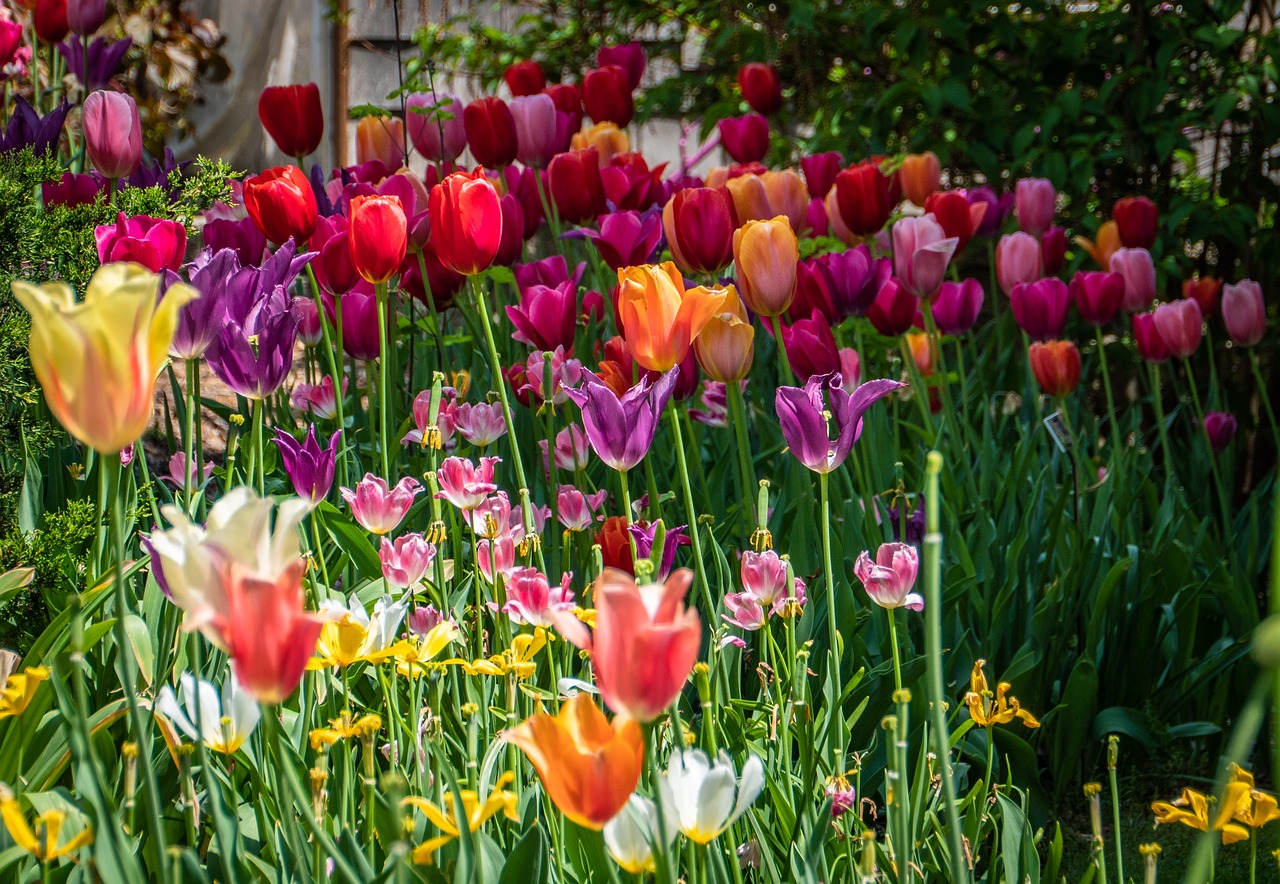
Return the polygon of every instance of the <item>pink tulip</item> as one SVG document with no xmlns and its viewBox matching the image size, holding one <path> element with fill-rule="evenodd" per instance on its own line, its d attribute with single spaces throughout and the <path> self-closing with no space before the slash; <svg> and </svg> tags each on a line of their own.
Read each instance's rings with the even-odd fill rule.
<svg viewBox="0 0 1280 884">
<path fill-rule="evenodd" d="M 607 491 L 602 489 L 594 494 L 588 495 L 571 485 L 561 485 L 558 491 L 556 513 L 559 520 L 568 531 L 584 531 L 593 526 L 600 517 L 596 515 L 607 496 Z"/>
<path fill-rule="evenodd" d="M 932 307 L 934 317 L 938 330 L 943 334 L 957 336 L 967 333 L 975 323 L 984 303 L 985 295 L 981 284 L 976 279 L 968 278 L 960 282 L 944 282 L 941 286 Z"/>
<path fill-rule="evenodd" d="M 483 448 L 493 443 L 506 434 L 507 430 L 501 404 L 497 403 L 483 403 L 475 404 L 463 403 L 457 407 L 454 422 L 456 431 L 470 444 Z"/>
<path fill-rule="evenodd" d="M 844 388 L 852 390 L 861 384 L 861 369 L 859 353 L 854 348 L 845 347 L 838 351 L 840 366 L 840 372 Z"/>
<path fill-rule="evenodd" d="M 128 93 L 98 90 L 89 94 L 83 102 L 82 123 L 86 153 L 93 167 L 106 178 L 117 179 L 131 175 L 141 163 L 143 148 L 140 120 L 136 102 Z"/>
<path fill-rule="evenodd" d="M 770 606 L 787 595 L 787 563 L 775 551 L 770 550 L 760 553 L 748 550 L 743 552 L 740 567 L 740 576 L 744 591 L 763 605 Z"/>
<path fill-rule="evenodd" d="M 485 580 L 491 584 L 495 583 L 495 574 L 508 575 L 515 566 L 515 539 L 509 534 L 493 539 L 482 539 L 477 541 L 475 553 L 477 567 Z"/>
<path fill-rule="evenodd" d="M 494 466 L 502 460 L 497 457 L 481 457 L 478 467 L 467 459 L 459 457 L 448 457 L 439 465 L 436 476 L 441 490 L 434 496 L 445 500 L 464 512 L 470 511 L 481 505 L 498 487 L 494 482 Z"/>
<path fill-rule="evenodd" d="M 1155 326 L 1172 356 L 1186 358 L 1192 355 L 1200 345 L 1203 333 L 1203 318 L 1198 303 L 1191 299 L 1180 299 L 1159 306 L 1154 313 Z"/>
<path fill-rule="evenodd" d="M 951 259 L 959 243 L 957 237 L 948 237 L 932 213 L 917 217 L 904 217 L 894 224 L 892 231 L 894 270 L 895 276 L 907 291 L 919 298 L 931 297 L 940 287 Z"/>
<path fill-rule="evenodd" d="M 535 568 L 529 567 L 513 568 L 506 578 L 505 586 L 507 601 L 502 610 L 510 616 L 512 623 L 548 627 L 554 626 L 553 611 L 572 611 L 575 605 L 574 596 L 569 584 L 571 576 L 568 572 L 562 575 L 561 583 L 553 589 L 544 575 Z"/>
<path fill-rule="evenodd" d="M 544 168 L 558 151 L 558 125 L 556 105 L 551 97 L 543 93 L 513 98 L 508 106 L 515 123 L 517 139 L 517 159 L 524 165 L 535 168 Z"/>
<path fill-rule="evenodd" d="M 351 508 L 353 516 L 360 525 L 372 533 L 380 535 L 388 534 L 398 526 L 413 504 L 415 498 L 422 490 L 420 483 L 412 477 L 405 477 L 393 488 L 389 488 L 386 479 L 367 472 L 354 491 L 345 487 L 340 488 L 341 495 Z"/>
<path fill-rule="evenodd" d="M 875 563 L 865 551 L 860 554 L 854 566 L 854 574 L 862 583 L 872 601 L 884 608 L 891 609 L 904 606 L 916 611 L 922 610 L 924 606 L 923 596 L 910 592 L 915 582 L 918 568 L 918 556 L 914 547 L 900 542 L 884 543 L 877 550 Z"/>
<path fill-rule="evenodd" d="M 397 538 L 393 543 L 388 537 L 383 537 L 379 554 L 383 575 L 388 585 L 403 590 L 415 586 L 421 582 L 428 572 L 436 554 L 436 546 L 426 541 L 422 534 L 414 533 Z"/>
<path fill-rule="evenodd" d="M 584 467 L 588 462 L 589 438 L 581 425 L 572 423 L 557 433 L 555 441 L 554 460 L 556 469 L 572 472 Z M 549 477 L 547 442 L 539 439 L 538 443 L 542 453 L 544 473 Z"/>
<path fill-rule="evenodd" d="M 465 150 L 467 141 L 463 116 L 464 107 L 457 96 L 447 93 L 438 96 L 428 93 L 419 93 L 408 96 L 406 105 L 409 135 L 414 148 L 430 162 L 452 162 Z"/>
<path fill-rule="evenodd" d="M 127 218 L 121 211 L 115 225 L 105 225 L 94 228 L 100 263 L 131 262 L 140 264 L 153 272 L 178 269 L 185 255 L 187 240 L 187 229 L 179 222 L 142 216 Z"/>
<path fill-rule="evenodd" d="M 520 289 L 520 305 L 505 307 L 507 314 L 516 329 L 513 339 L 539 350 L 555 350 L 558 346 L 571 351 L 574 342 L 575 324 L 577 317 L 577 285 L 572 279 L 554 287 L 534 284 Z"/>
<path fill-rule="evenodd" d="M 729 615 L 721 615 L 724 621 L 747 631 L 755 631 L 760 629 L 764 626 L 767 615 L 765 608 L 761 603 L 759 599 L 749 592 L 728 593 L 724 598 L 724 605 L 729 611 Z"/>
<path fill-rule="evenodd" d="M 1002 237 L 998 242 L 995 253 L 998 280 L 1001 288 L 1007 294 L 1011 295 L 1014 287 L 1019 283 L 1032 282 L 1042 277 L 1043 271 L 1041 251 L 1039 241 L 1032 235 L 1020 231 Z"/>
<path fill-rule="evenodd" d="M 1017 180 L 1015 190 L 1015 214 L 1021 230 L 1038 238 L 1048 230 L 1052 224 L 1056 206 L 1056 191 L 1052 183 L 1046 179 L 1029 178 Z"/>
<path fill-rule="evenodd" d="M 1120 275 L 1124 280 L 1124 291 L 1122 307 L 1126 312 L 1135 313 L 1145 309 L 1151 304 L 1156 295 L 1156 276 L 1154 263 L 1151 254 L 1145 249 L 1120 248 L 1111 255 L 1109 266 L 1110 271 Z"/>
<path fill-rule="evenodd" d="M 1036 341 L 1042 341 L 1060 337 L 1064 331 L 1070 300 L 1068 286 L 1058 278 L 1048 277 L 1031 282 L 1026 282 L 1015 285 L 1010 297 L 1010 305 L 1016 321 L 1020 328 Z"/>
<path fill-rule="evenodd" d="M 1229 335 L 1234 343 L 1240 346 L 1251 347 L 1259 343 L 1265 334 L 1266 313 L 1261 286 L 1253 280 L 1246 279 L 1234 284 L 1229 284 L 1224 287 L 1221 305 L 1222 315 Z"/>
<path fill-rule="evenodd" d="M 1120 274 L 1101 271 L 1078 271 L 1072 279 L 1069 291 L 1078 311 L 1085 322 L 1099 326 L 1109 323 L 1119 311 L 1125 296 L 1125 280 Z"/>
<path fill-rule="evenodd" d="M 1238 426 L 1237 419 L 1231 413 L 1216 411 L 1205 413 L 1204 422 L 1204 429 L 1212 448 L 1215 453 L 1221 453 L 1227 448 L 1237 432 Z"/>
</svg>

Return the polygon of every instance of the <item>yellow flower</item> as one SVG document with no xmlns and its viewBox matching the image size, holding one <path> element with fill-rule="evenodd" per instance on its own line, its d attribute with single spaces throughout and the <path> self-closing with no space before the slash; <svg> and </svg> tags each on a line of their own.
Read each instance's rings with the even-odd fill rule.
<svg viewBox="0 0 1280 884">
<path fill-rule="evenodd" d="M 1039 728 L 1039 722 L 1029 711 L 1021 709 L 1019 702 L 1014 697 L 1005 697 L 1011 686 L 1007 683 L 999 682 L 994 696 L 990 690 L 983 671 L 985 660 L 977 660 L 972 670 L 970 690 L 964 698 L 972 719 L 978 726 L 990 728 L 995 725 L 1009 723 L 1016 718 L 1021 719 L 1028 728 Z"/>
<path fill-rule="evenodd" d="M 413 807 L 421 811 L 431 823 L 441 830 L 442 834 L 417 846 L 411 855 L 415 864 L 429 864 L 433 862 L 435 852 L 460 834 L 459 819 L 453 806 L 452 793 L 445 793 L 443 809 L 425 798 L 411 797 L 404 799 L 404 805 Z M 463 816 L 470 831 L 475 832 L 486 821 L 501 810 L 509 820 L 519 821 L 516 795 L 502 788 L 514 780 L 514 775 L 508 771 L 499 778 L 494 789 L 482 803 L 476 792 L 470 790 L 459 790 L 463 806 Z"/>
<path fill-rule="evenodd" d="M 1171 802 L 1153 802 L 1151 806 L 1157 824 L 1180 823 L 1201 831 L 1207 831 L 1209 826 L 1209 799 L 1203 794 L 1185 787 L 1180 797 Z M 1247 828 L 1230 821 L 1232 809 L 1228 803 L 1218 815 L 1214 823 L 1214 830 L 1222 832 L 1222 840 L 1225 845 L 1248 839 L 1249 833 Z"/>
<path fill-rule="evenodd" d="M 65 843 L 59 844 L 59 834 L 68 814 L 61 810 L 51 809 L 39 815 L 35 821 L 34 830 L 28 823 L 14 794 L 0 783 L 0 814 L 13 841 L 42 863 L 51 862 L 68 855 L 91 843 L 93 839 L 93 830 L 87 826 Z"/>
<path fill-rule="evenodd" d="M 332 720 L 330 728 L 318 728 L 310 731 L 310 740 L 313 750 L 320 751 L 322 747 L 330 746 L 342 739 L 359 738 L 375 733 L 381 729 L 381 717 L 375 714 L 366 714 L 355 720 L 345 714 Z"/>
<path fill-rule="evenodd" d="M 597 149 L 600 167 L 607 166 L 612 156 L 629 152 L 629 140 L 627 134 L 611 122 L 605 121 L 597 123 L 582 131 L 574 134 L 571 139 L 571 148 L 577 150 L 593 147 Z"/>
<path fill-rule="evenodd" d="M 49 671 L 43 667 L 28 667 L 21 674 L 11 675 L 0 683 L 0 719 L 11 716 L 21 715 L 27 708 L 33 699 L 40 683 L 48 679 Z"/>
<path fill-rule="evenodd" d="M 574 615 L 582 622 L 594 630 L 596 623 L 596 610 L 593 608 L 574 607 L 573 611 Z"/>
<path fill-rule="evenodd" d="M 157 299 L 160 276 L 134 263 L 119 263 L 102 266 L 90 280 L 84 301 L 77 302 L 71 288 L 59 282 L 36 286 L 18 280 L 12 283 L 14 294 L 31 315 L 30 357 L 51 411 L 72 436 L 99 452 L 114 454 L 139 439 L 151 418 L 156 378 L 164 363 L 177 326 L 180 308 L 199 294 L 186 284 L 170 285 L 163 298 Z"/>
<path fill-rule="evenodd" d="M 337 667 L 342 668 L 360 661 L 378 664 L 397 654 L 396 632 L 407 609 L 407 601 L 391 604 L 387 598 L 378 600 L 371 614 L 367 613 L 357 596 L 353 593 L 346 604 L 336 600 L 326 600 L 321 603 L 319 613 L 324 622 L 316 646 L 316 655 L 308 663 L 308 671 Z"/>
<path fill-rule="evenodd" d="M 513 674 L 519 679 L 526 679 L 534 675 L 536 668 L 533 658 L 547 643 L 547 633 L 545 628 L 538 626 L 532 634 L 522 634 L 515 637 L 510 648 L 488 658 L 469 662 L 458 658 L 454 658 L 442 662 L 462 666 L 467 675 L 486 675 L 498 677 Z"/>
<path fill-rule="evenodd" d="M 1260 829 L 1268 823 L 1280 818 L 1280 809 L 1274 796 L 1256 789 L 1253 774 L 1233 763 L 1230 766 L 1234 778 L 1228 785 L 1220 818 L 1225 814 L 1229 814 L 1231 819 L 1255 829 Z"/>
<path fill-rule="evenodd" d="M 455 624 L 447 620 L 439 623 L 418 639 L 401 641 L 392 647 L 398 673 L 406 677 L 415 677 L 429 671 L 434 666 L 428 662 L 458 637 L 458 630 Z M 444 665 L 440 662 L 436 667 Z"/>
</svg>

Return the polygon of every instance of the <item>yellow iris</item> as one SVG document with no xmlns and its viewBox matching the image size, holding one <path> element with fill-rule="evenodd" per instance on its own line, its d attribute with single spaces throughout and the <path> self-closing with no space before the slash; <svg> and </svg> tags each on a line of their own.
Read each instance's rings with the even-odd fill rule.
<svg viewBox="0 0 1280 884">
<path fill-rule="evenodd" d="M 1039 728 L 1039 722 L 1029 711 L 1022 709 L 1016 698 L 1006 695 L 1011 687 L 1008 683 L 999 682 L 994 695 L 990 690 L 983 671 L 985 660 L 977 660 L 972 670 L 970 690 L 964 698 L 972 719 L 978 726 L 989 728 L 999 724 L 1011 723 L 1015 718 L 1021 719 L 1028 728 Z"/>
<path fill-rule="evenodd" d="M 519 821 L 516 795 L 502 788 L 514 781 L 514 775 L 508 771 L 499 778 L 494 789 L 482 803 L 476 792 L 470 790 L 459 790 L 463 808 L 461 819 L 455 812 L 452 793 L 444 794 L 443 809 L 425 798 L 411 797 L 404 799 L 404 805 L 414 807 L 423 813 L 431 823 L 441 830 L 441 834 L 415 847 L 412 856 L 414 864 L 432 864 L 436 851 L 460 835 L 460 819 L 465 821 L 469 831 L 474 832 L 485 822 L 500 811 L 510 820 Z"/>
</svg>

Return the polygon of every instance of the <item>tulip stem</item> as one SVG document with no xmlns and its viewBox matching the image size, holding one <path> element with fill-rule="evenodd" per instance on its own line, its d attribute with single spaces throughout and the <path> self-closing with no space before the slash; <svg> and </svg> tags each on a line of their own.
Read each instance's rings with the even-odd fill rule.
<svg viewBox="0 0 1280 884">
<path fill-rule="evenodd" d="M 1231 525 L 1226 486 L 1219 468 L 1217 453 L 1212 450 L 1212 444 L 1205 426 L 1205 416 L 1197 387 L 1194 378 L 1189 358 L 1184 357 L 1183 362 L 1187 377 L 1197 420 L 1199 424 L 1199 434 L 1210 448 L 1209 455 L 1209 464 L 1222 514 L 1222 530 L 1229 536 Z"/>
<path fill-rule="evenodd" d="M 687 464 L 682 430 L 676 405 L 672 404 L 667 409 L 674 436 L 676 457 L 682 485 L 686 513 L 697 569 L 696 574 L 706 607 L 706 614 L 709 620 L 714 617 L 716 606 L 711 593 L 704 560 L 697 516 Z"/>
<path fill-rule="evenodd" d="M 265 496 L 265 472 L 263 438 L 264 433 L 263 426 L 264 421 L 263 414 L 265 406 L 264 400 L 254 398 L 251 402 L 253 429 L 254 464 L 257 475 L 257 489 L 260 496 Z"/>
<path fill-rule="evenodd" d="M 921 300 L 925 320 L 927 339 L 938 361 L 941 394 L 943 403 L 945 424 L 950 424 L 956 419 L 950 392 L 949 380 L 945 356 L 934 316 L 931 302 L 927 297 Z M 957 440 L 960 435 L 956 432 Z"/>
<path fill-rule="evenodd" d="M 436 307 L 426 266 L 425 258 L 422 249 L 417 249 L 415 253 L 426 302 L 432 325 L 432 333 L 436 346 L 436 361 L 434 370 L 444 372 L 444 349 L 443 332 L 441 325 L 440 314 Z"/>
<path fill-rule="evenodd" d="M 628 470 L 618 470 L 624 513 L 624 520 L 627 527 L 626 531 L 634 569 L 634 565 L 637 554 L 636 541 L 634 535 L 629 528 L 632 522 L 632 507 L 628 476 Z"/>
<path fill-rule="evenodd" d="M 895 608 L 887 608 L 889 633 L 894 678 L 894 688 L 896 692 L 902 690 L 902 681 L 900 663 L 900 652 L 896 624 Z"/>
<path fill-rule="evenodd" d="M 389 401 L 388 390 L 390 374 L 389 363 L 391 352 L 387 327 L 388 317 L 388 290 L 386 282 L 378 282 L 375 287 L 379 340 L 379 360 L 378 401 L 379 433 L 382 473 L 390 485 L 393 479 L 390 469 L 390 459 L 388 417 L 388 409 Z"/>
<path fill-rule="evenodd" d="M 839 638 L 837 623 L 836 586 L 831 550 L 829 487 L 829 473 L 819 473 L 824 574 L 826 586 L 829 637 L 829 649 L 833 690 L 831 713 L 831 721 L 828 728 L 828 737 L 831 748 L 832 768 L 833 774 L 839 766 L 837 762 L 840 752 L 838 745 L 842 740 L 843 721 L 842 714 L 842 687 Z"/>
<path fill-rule="evenodd" d="M 1174 467 L 1169 446 L 1166 423 L 1167 423 L 1163 405 L 1163 396 L 1160 375 L 1160 365 L 1156 363 L 1148 363 L 1149 376 L 1151 381 L 1153 406 L 1157 417 L 1158 429 L 1161 451 L 1169 468 L 1170 475 L 1174 475 Z"/>
<path fill-rule="evenodd" d="M 1277 452 L 1280 453 L 1280 430 L 1274 410 L 1268 394 L 1268 387 L 1261 371 L 1255 348 L 1249 348 L 1250 363 L 1257 385 L 1258 395 L 1269 422 Z"/>
<path fill-rule="evenodd" d="M 937 436 L 933 423 L 928 390 L 926 383 L 920 373 L 905 333 L 900 338 L 900 350 L 902 358 L 907 367 L 911 382 L 913 397 L 921 411 L 922 427 L 927 433 L 931 445 L 936 443 Z"/>
<path fill-rule="evenodd" d="M 783 377 L 787 386 L 794 386 L 796 382 L 794 374 L 790 365 L 782 335 L 779 315 L 775 315 L 770 318 L 779 361 L 782 367 Z"/>
<path fill-rule="evenodd" d="M 746 526 L 746 538 L 750 537 L 754 530 L 753 510 L 752 506 L 755 488 L 754 467 L 748 440 L 748 419 L 740 383 L 736 381 L 725 383 L 736 442 L 741 488 L 741 500 L 742 512 Z"/>
<path fill-rule="evenodd" d="M 1118 438 L 1119 434 L 1114 398 L 1105 350 L 1104 334 L 1100 325 L 1095 324 L 1095 329 L 1100 367 L 1107 404 L 1109 425 L 1109 432 Z"/>
<path fill-rule="evenodd" d="M 335 356 L 334 344 L 330 331 L 330 324 L 322 301 L 321 290 L 310 262 L 306 266 L 312 294 L 315 301 L 320 321 L 324 348 L 329 368 L 329 375 L 333 383 L 338 427 L 345 433 L 345 423 L 343 385 L 344 375 L 339 370 L 339 364 Z M 339 486 L 349 485 L 346 470 L 345 445 L 338 451 Z M 335 320 L 340 323 L 341 319 L 341 305 L 335 300 Z M 337 346 L 341 347 L 341 332 Z"/>
<path fill-rule="evenodd" d="M 193 459 L 196 416 L 199 408 L 198 385 L 199 359 L 186 359 L 186 380 L 187 394 L 184 437 L 184 470 L 183 481 L 184 503 L 189 516 L 194 516 L 193 473 L 194 464 Z"/>
</svg>

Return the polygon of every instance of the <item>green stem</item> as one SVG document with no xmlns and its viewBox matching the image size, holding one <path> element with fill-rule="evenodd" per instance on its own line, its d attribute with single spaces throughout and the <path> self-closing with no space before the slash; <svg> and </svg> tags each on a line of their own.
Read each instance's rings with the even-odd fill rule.
<svg viewBox="0 0 1280 884">
<path fill-rule="evenodd" d="M 676 406 L 672 403 L 667 409 L 674 437 L 677 464 L 682 486 L 686 513 L 695 561 L 697 565 L 696 575 L 706 608 L 706 615 L 709 619 L 714 616 L 716 606 L 711 592 L 704 560 L 695 504 L 687 465 L 682 431 Z"/>
<path fill-rule="evenodd" d="M 899 645 L 896 624 L 896 609 L 887 609 L 890 642 L 893 667 L 895 692 L 902 690 L 902 683 Z"/>
<path fill-rule="evenodd" d="M 389 397 L 388 393 L 390 373 L 389 366 L 391 355 L 387 325 L 388 319 L 388 291 L 386 282 L 376 283 L 375 291 L 379 339 L 379 358 L 378 407 L 381 460 L 383 475 L 390 484 L 393 479 L 390 469 L 390 458 L 388 416 Z"/>
<path fill-rule="evenodd" d="M 1100 367 L 1107 404 L 1109 425 L 1109 432 L 1118 438 L 1120 432 L 1118 428 L 1114 398 L 1105 350 L 1104 335 L 1100 325 L 1094 325 L 1095 329 Z"/>
<path fill-rule="evenodd" d="M 1109 782 L 1112 812 L 1113 836 L 1118 880 L 1122 883 L 1126 881 L 1123 869 L 1123 856 L 1120 802 L 1116 767 L 1113 762 L 1109 767 Z M 1257 837 L 1249 839 L 1256 844 Z M 1119 740 L 1114 735 L 1111 740 Z"/>
<path fill-rule="evenodd" d="M 1213 477 L 1222 516 L 1222 530 L 1229 534 L 1231 527 L 1230 512 L 1228 504 L 1228 491 L 1219 468 L 1218 457 L 1212 448 L 1205 425 L 1205 417 L 1198 389 L 1192 371 L 1189 358 L 1184 358 L 1183 361 L 1191 394 L 1196 417 L 1199 425 L 1199 434 L 1210 448 L 1208 458 L 1212 477 Z"/>
<path fill-rule="evenodd" d="M 825 471 L 819 474 L 824 575 L 826 586 L 829 640 L 830 668 L 833 687 L 833 698 L 828 729 L 832 771 L 836 772 L 843 732 L 841 659 L 836 602 L 836 583 L 831 551 L 829 476 Z"/>
<path fill-rule="evenodd" d="M 788 386 L 795 386 L 795 377 L 790 365 L 782 335 L 780 319 L 777 315 L 771 317 L 772 328 L 779 361 L 782 368 L 783 378 Z"/>
<path fill-rule="evenodd" d="M 334 342 L 330 332 L 330 325 L 321 295 L 321 291 L 310 263 L 306 266 L 312 294 L 315 301 L 321 325 L 323 344 L 329 370 L 329 376 L 333 384 L 336 406 L 336 417 L 339 429 L 345 433 L 345 421 L 343 387 L 344 374 L 339 370 L 340 349 L 339 356 L 335 358 Z M 348 486 L 346 467 L 345 446 L 341 446 L 338 453 L 337 463 L 339 486 Z M 335 317 L 337 322 L 341 322 L 341 304 L 335 301 Z M 341 343 L 339 334 L 339 349 Z"/>
<path fill-rule="evenodd" d="M 1251 368 L 1257 384 L 1257 393 L 1269 422 L 1276 451 L 1280 454 L 1280 428 L 1268 392 L 1268 388 L 1261 371 L 1256 349 L 1250 348 L 1249 353 Z"/>
<path fill-rule="evenodd" d="M 754 523 L 751 503 L 755 495 L 754 466 L 748 439 L 749 428 L 745 404 L 740 384 L 735 381 L 726 383 L 727 395 L 736 443 L 741 489 L 742 512 L 746 528 L 746 538 L 750 537 L 754 529 Z"/>
<path fill-rule="evenodd" d="M 916 402 L 921 413 L 922 427 L 926 432 L 931 445 L 936 443 L 937 435 L 933 422 L 930 406 L 928 389 L 918 369 L 906 335 L 900 336 L 900 350 L 902 358 L 907 367 L 911 382 L 913 398 Z"/>
<path fill-rule="evenodd" d="M 1167 423 L 1163 403 L 1163 397 L 1160 374 L 1160 365 L 1156 363 L 1148 363 L 1148 370 L 1151 381 L 1153 406 L 1156 413 L 1161 450 L 1169 475 L 1175 475 L 1175 464 L 1169 444 L 1167 430 Z"/>
<path fill-rule="evenodd" d="M 253 442 L 255 455 L 256 481 L 257 489 L 260 496 L 265 496 L 265 472 L 263 439 L 264 431 L 264 419 L 263 414 L 265 407 L 265 401 L 255 398 L 251 403 L 254 437 Z"/>
<path fill-rule="evenodd" d="M 186 380 L 187 394 L 184 437 L 184 472 L 183 481 L 184 503 L 189 516 L 194 516 L 194 503 L 193 484 L 199 474 L 194 472 L 197 465 L 193 463 L 196 419 L 199 409 L 199 400 L 198 389 L 200 364 L 198 359 L 186 359 Z"/>
</svg>

